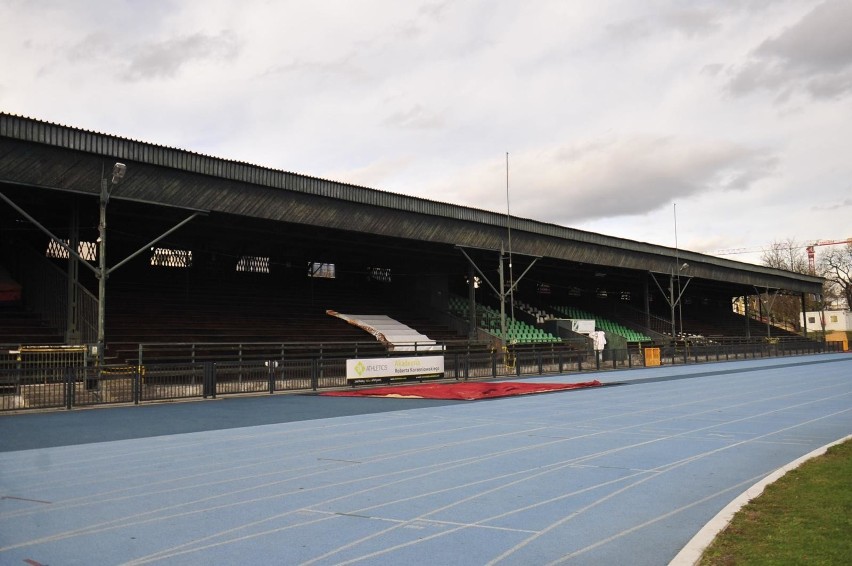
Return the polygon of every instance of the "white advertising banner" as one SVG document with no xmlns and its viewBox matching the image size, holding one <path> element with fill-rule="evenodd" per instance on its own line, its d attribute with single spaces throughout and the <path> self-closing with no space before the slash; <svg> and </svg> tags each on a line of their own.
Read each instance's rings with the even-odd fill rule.
<svg viewBox="0 0 852 566">
<path fill-rule="evenodd" d="M 390 378 L 405 378 L 426 375 L 444 374 L 444 356 L 419 356 L 417 357 L 400 357 L 365 359 L 347 359 L 346 364 L 346 380 L 352 380 Z"/>
</svg>

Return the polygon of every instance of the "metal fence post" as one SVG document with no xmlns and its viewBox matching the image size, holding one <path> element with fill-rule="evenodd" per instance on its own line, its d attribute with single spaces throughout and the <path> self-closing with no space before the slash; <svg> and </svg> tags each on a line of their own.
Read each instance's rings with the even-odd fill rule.
<svg viewBox="0 0 852 566">
<path fill-rule="evenodd" d="M 85 377 L 85 387 L 87 391 L 91 391 L 96 390 L 100 388 L 100 378 L 102 375 L 103 367 L 99 366 L 97 372 L 94 377 L 90 377 L 87 371 Z"/>
<path fill-rule="evenodd" d="M 497 356 L 495 351 L 491 351 L 492 378 L 496 378 L 497 376 Z"/>
<path fill-rule="evenodd" d="M 202 381 L 202 390 L 203 398 L 211 397 L 215 399 L 216 397 L 216 366 L 215 362 L 207 361 L 209 362 L 203 362 L 202 367 L 203 376 Z"/>
<path fill-rule="evenodd" d="M 202 395 L 203 399 L 207 399 L 209 395 L 209 388 L 210 390 L 209 381 L 209 367 L 208 367 L 211 362 L 204 362 L 202 365 Z"/>
<path fill-rule="evenodd" d="M 132 376 L 132 386 L 133 390 L 132 395 L 134 405 L 138 405 L 140 401 L 141 393 L 141 378 L 139 370 L 139 366 L 134 368 Z"/>
<path fill-rule="evenodd" d="M 267 360 L 268 368 L 268 381 L 269 393 L 272 394 L 274 393 L 275 379 L 275 373 L 277 362 L 274 360 Z"/>
<path fill-rule="evenodd" d="M 72 408 L 73 402 L 74 382 L 75 384 L 74 368 L 67 366 L 64 373 L 65 380 L 65 408 L 69 410 Z"/>
<path fill-rule="evenodd" d="M 311 387 L 313 391 L 318 391 L 319 369 L 319 361 L 315 358 L 311 358 Z"/>
</svg>

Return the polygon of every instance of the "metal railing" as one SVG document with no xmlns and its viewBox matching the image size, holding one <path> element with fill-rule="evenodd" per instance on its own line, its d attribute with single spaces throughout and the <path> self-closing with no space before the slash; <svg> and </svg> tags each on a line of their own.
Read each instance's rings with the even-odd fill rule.
<svg viewBox="0 0 852 566">
<path fill-rule="evenodd" d="M 23 360 L 0 365 L 0 411 L 64 408 L 117 403 L 132 404 L 170 400 L 214 398 L 221 395 L 270 394 L 285 392 L 309 392 L 327 389 L 354 387 L 346 376 L 346 357 L 329 355 L 273 357 L 266 360 L 209 360 L 190 362 L 163 362 L 140 365 L 108 366 L 99 370 L 83 362 L 76 365 L 27 363 Z M 455 349 L 444 353 L 444 380 L 463 381 L 555 374 L 579 374 L 583 372 L 645 367 L 645 350 L 638 348 L 596 351 L 548 347 L 530 348 L 510 352 Z M 750 343 L 660 346 L 660 365 L 669 365 L 801 355 L 841 351 L 842 342 L 783 341 L 773 342 L 754 341 Z"/>
</svg>

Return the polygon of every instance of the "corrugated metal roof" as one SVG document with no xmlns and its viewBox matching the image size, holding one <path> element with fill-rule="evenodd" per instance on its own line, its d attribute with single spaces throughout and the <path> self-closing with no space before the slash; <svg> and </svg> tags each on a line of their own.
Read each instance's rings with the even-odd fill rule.
<svg viewBox="0 0 852 566">
<path fill-rule="evenodd" d="M 459 237 L 451 243 L 497 247 L 507 223 L 506 215 L 297 174 L 65 126 L 0 112 L 0 136 L 12 139 L 171 169 L 233 182 L 288 191 L 292 193 L 423 216 L 415 222 L 409 217 L 362 212 L 366 219 L 364 230 L 381 235 L 392 229 L 395 236 L 433 241 Z M 521 252 L 589 263 L 666 272 L 670 269 L 674 259 L 702 265 L 702 277 L 717 276 L 724 280 L 815 292 L 822 279 L 682 250 L 589 232 L 523 218 L 511 217 L 514 243 Z M 218 208 L 232 213 L 271 218 L 269 196 L 254 195 L 250 200 L 244 191 L 228 191 L 225 182 L 218 187 L 204 187 L 208 194 L 201 195 L 196 182 L 171 179 L 171 184 L 159 187 L 163 194 L 185 201 L 184 206 L 207 208 L 210 203 L 191 202 L 191 198 L 211 200 L 210 190 L 216 189 Z M 321 212 L 302 205 L 298 209 L 299 223 L 318 222 L 339 227 L 352 223 L 355 209 L 332 206 Z M 136 194 L 128 197 L 145 201 L 156 181 L 149 175 Z M 331 224 L 330 215 L 338 215 L 337 221 Z M 88 186 L 98 186 L 89 180 Z M 382 224 L 392 220 L 391 226 Z"/>
</svg>

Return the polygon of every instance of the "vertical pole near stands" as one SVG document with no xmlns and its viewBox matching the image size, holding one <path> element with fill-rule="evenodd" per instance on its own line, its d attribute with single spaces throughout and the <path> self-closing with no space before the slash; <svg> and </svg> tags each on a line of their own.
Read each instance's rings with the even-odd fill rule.
<svg viewBox="0 0 852 566">
<path fill-rule="evenodd" d="M 74 379 L 74 371 L 72 367 L 66 367 L 64 372 L 65 398 L 65 408 L 69 410 L 72 408 L 73 401 Z"/>
<path fill-rule="evenodd" d="M 140 366 L 135 366 L 133 373 L 133 402 L 136 406 L 139 404 L 141 396 L 141 375 Z"/>
<path fill-rule="evenodd" d="M 98 239 L 99 247 L 98 253 L 99 267 L 97 274 L 98 282 L 98 317 L 97 340 L 97 353 L 98 371 L 102 371 L 104 363 L 105 333 L 105 308 L 106 280 L 108 276 L 106 261 L 106 210 L 110 195 L 109 189 L 118 184 L 125 175 L 126 167 L 123 163 L 114 163 L 111 181 L 109 186 L 105 177 L 101 179 L 100 196 L 100 209 L 98 229 L 99 235 Z"/>
</svg>

